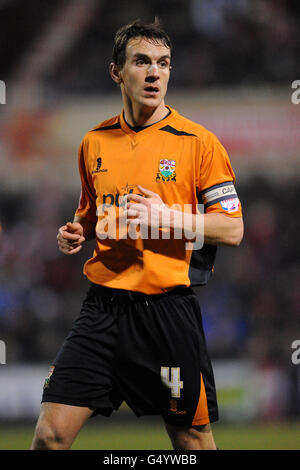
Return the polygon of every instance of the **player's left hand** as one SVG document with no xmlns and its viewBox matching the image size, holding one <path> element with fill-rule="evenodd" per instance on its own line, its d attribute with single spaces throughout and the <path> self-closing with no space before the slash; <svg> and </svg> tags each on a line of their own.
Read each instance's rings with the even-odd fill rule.
<svg viewBox="0 0 300 470">
<path fill-rule="evenodd" d="M 162 221 L 167 215 L 169 209 L 163 202 L 159 195 L 139 185 L 138 184 L 138 189 L 143 196 L 131 193 L 131 194 L 126 195 L 125 204 L 125 208 L 124 215 L 126 216 L 128 225 L 145 225 L 151 227 L 162 227 Z M 134 202 L 128 202 L 129 200 Z"/>
</svg>

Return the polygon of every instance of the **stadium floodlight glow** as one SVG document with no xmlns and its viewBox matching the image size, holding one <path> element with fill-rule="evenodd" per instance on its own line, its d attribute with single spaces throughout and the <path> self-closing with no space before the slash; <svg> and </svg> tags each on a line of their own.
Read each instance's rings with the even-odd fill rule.
<svg viewBox="0 0 300 470">
<path fill-rule="evenodd" d="M 6 345 L 4 341 L 0 340 L 0 364 L 6 364 Z"/>
<path fill-rule="evenodd" d="M 4 81 L 0 80 L 0 104 L 6 104 L 6 86 Z"/>
</svg>

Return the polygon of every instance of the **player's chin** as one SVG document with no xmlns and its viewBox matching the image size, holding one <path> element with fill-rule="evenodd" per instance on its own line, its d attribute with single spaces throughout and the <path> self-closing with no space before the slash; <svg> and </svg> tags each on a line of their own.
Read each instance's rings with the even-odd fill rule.
<svg viewBox="0 0 300 470">
<path fill-rule="evenodd" d="M 158 96 L 146 96 L 142 98 L 142 103 L 147 106 L 152 107 L 158 107 L 162 101 L 162 99 L 161 95 L 156 95 Z"/>
</svg>

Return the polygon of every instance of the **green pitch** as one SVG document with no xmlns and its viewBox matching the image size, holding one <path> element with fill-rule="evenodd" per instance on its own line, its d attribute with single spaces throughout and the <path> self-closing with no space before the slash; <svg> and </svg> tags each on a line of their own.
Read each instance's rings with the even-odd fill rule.
<svg viewBox="0 0 300 470">
<path fill-rule="evenodd" d="M 99 424 L 90 422 L 83 428 L 71 448 L 79 450 L 127 450 L 170 450 L 171 446 L 168 438 L 160 422 L 145 422 L 138 420 L 134 423 L 130 422 L 112 423 L 105 421 Z M 253 450 L 258 449 L 273 450 L 291 450 L 300 449 L 300 423 L 285 424 L 281 423 L 270 425 L 232 425 L 216 424 L 212 426 L 217 446 L 222 450 Z M 13 450 L 29 449 L 34 429 L 34 424 L 30 425 L 0 425 L 0 449 Z"/>
</svg>

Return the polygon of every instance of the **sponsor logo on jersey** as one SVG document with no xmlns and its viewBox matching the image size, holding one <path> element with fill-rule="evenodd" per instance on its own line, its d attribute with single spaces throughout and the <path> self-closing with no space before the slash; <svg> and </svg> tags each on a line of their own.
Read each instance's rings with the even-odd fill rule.
<svg viewBox="0 0 300 470">
<path fill-rule="evenodd" d="M 176 182 L 176 164 L 175 160 L 165 159 L 161 159 L 159 163 L 159 170 L 156 177 L 156 181 L 172 181 Z"/>
<path fill-rule="evenodd" d="M 102 214 L 105 209 L 110 208 L 115 205 L 117 207 L 123 207 L 125 206 L 124 197 L 129 194 L 133 194 L 134 188 L 137 185 L 131 185 L 131 187 L 127 185 L 127 191 L 121 194 L 119 193 L 114 194 L 110 193 L 102 195 L 102 205 L 98 207 L 97 215 Z M 137 193 L 135 194 L 142 196 L 143 198 L 143 194 Z"/>
<path fill-rule="evenodd" d="M 223 209 L 229 213 L 235 212 L 239 210 L 240 206 L 240 202 L 238 198 L 233 198 L 231 199 L 226 199 L 220 202 L 221 205 Z"/>
<path fill-rule="evenodd" d="M 97 164 L 96 169 L 92 171 L 92 174 L 103 172 L 107 172 L 109 170 L 105 169 L 101 169 L 102 163 L 102 159 L 103 158 L 99 157 L 97 159 Z"/>
</svg>

